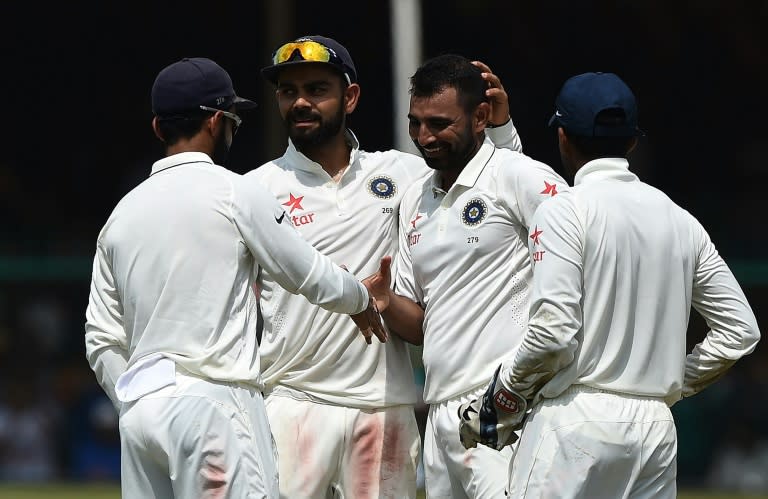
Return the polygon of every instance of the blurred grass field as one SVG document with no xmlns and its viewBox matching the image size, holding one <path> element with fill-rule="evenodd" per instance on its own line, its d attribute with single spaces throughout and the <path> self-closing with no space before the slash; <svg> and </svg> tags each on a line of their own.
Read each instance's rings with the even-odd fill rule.
<svg viewBox="0 0 768 499">
<path fill-rule="evenodd" d="M 0 499 L 46 499 L 50 498 L 55 499 L 120 499 L 120 495 L 119 486 L 112 484 L 90 484 L 53 483 L 44 485 L 10 484 L 0 484 Z"/>
<path fill-rule="evenodd" d="M 113 484 L 67 484 L 57 483 L 45 485 L 24 485 L 0 484 L 0 499 L 120 499 L 119 487 Z M 768 499 L 768 496 L 760 495 L 719 494 L 706 492 L 682 491 L 678 495 L 678 499 Z M 424 493 L 420 492 L 417 499 L 425 499 Z"/>
</svg>

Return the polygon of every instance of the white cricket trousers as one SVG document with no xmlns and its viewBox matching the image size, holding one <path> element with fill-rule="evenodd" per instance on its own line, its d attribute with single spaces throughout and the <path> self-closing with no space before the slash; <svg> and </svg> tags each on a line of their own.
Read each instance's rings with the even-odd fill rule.
<svg viewBox="0 0 768 499">
<path fill-rule="evenodd" d="M 504 499 L 504 495 L 510 460 L 514 450 L 509 446 L 497 451 L 479 443 L 474 449 L 465 449 L 459 439 L 459 421 L 457 410 L 460 405 L 482 397 L 487 387 L 483 387 L 450 400 L 430 405 L 425 433 L 424 460 L 425 482 L 426 495 L 428 499 L 460 499 L 464 498 L 481 499 Z"/>
<path fill-rule="evenodd" d="M 182 374 L 177 370 L 176 385 L 168 386 L 122 406 L 119 424 L 122 451 L 121 458 L 121 486 L 123 499 L 161 499 L 278 498 L 278 481 L 275 450 L 261 394 L 251 385 L 214 381 Z"/>
<path fill-rule="evenodd" d="M 532 499 L 544 498 L 561 499 L 580 498 L 589 499 L 674 499 L 676 495 L 676 430 L 671 412 L 663 399 L 607 392 L 581 385 L 574 385 L 554 399 L 545 399 L 534 407 L 525 424 L 510 468 L 509 485 L 509 497 Z"/>
<path fill-rule="evenodd" d="M 386 498 L 391 499 L 414 499 L 416 495 L 416 472 L 420 443 L 420 437 L 412 406 L 402 405 L 378 409 L 358 409 L 297 399 L 274 392 L 266 397 L 266 405 L 279 456 L 280 496 L 285 499 L 322 499 L 329 498 L 362 499 Z"/>
</svg>

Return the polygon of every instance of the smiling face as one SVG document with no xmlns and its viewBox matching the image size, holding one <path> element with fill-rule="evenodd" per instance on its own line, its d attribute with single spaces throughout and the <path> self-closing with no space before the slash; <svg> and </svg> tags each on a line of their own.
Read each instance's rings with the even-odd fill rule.
<svg viewBox="0 0 768 499">
<path fill-rule="evenodd" d="M 286 67 L 280 71 L 276 92 L 279 108 L 287 132 L 297 149 L 317 147 L 328 143 L 334 138 L 343 133 L 346 115 L 354 109 L 359 88 L 356 84 L 345 85 L 339 72 L 324 64 L 306 63 Z M 350 93 L 355 95 L 353 99 L 349 99 Z"/>
<path fill-rule="evenodd" d="M 475 112 L 468 112 L 459 102 L 457 90 L 452 87 L 447 87 L 432 96 L 420 97 L 411 96 L 409 115 L 409 135 L 429 166 L 435 170 L 460 172 L 476 152 L 482 143 L 476 129 Z"/>
</svg>

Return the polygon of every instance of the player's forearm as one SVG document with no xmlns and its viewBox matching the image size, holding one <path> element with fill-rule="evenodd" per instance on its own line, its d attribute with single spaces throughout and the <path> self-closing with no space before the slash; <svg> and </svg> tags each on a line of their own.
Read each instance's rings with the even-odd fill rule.
<svg viewBox="0 0 768 499">
<path fill-rule="evenodd" d="M 115 386 L 118 378 L 126 371 L 129 357 L 128 351 L 116 345 L 108 345 L 104 342 L 99 334 L 88 333 L 86 336 L 86 352 L 89 363 L 96 376 L 98 383 L 119 411 L 120 404 L 115 393 Z"/>
<path fill-rule="evenodd" d="M 731 345 L 724 341 L 729 335 L 712 330 L 702 342 L 695 346 L 693 350 L 686 358 L 684 380 L 682 391 L 682 397 L 689 397 L 701 391 L 722 377 L 733 365 L 740 358 L 752 352 L 760 338 L 760 333 L 755 322 L 754 328 L 747 328 L 739 334 L 730 327 Z"/>
<path fill-rule="evenodd" d="M 511 119 L 502 125 L 492 128 L 486 129 L 486 133 L 496 147 L 513 150 L 513 151 L 522 152 L 522 144 L 518 133 Z"/>
<path fill-rule="evenodd" d="M 507 385 L 530 399 L 550 380 L 561 370 L 573 361 L 578 342 L 574 338 L 582 322 L 564 313 L 564 308 L 544 300 L 533 304 L 528 329 L 520 346 L 515 355 L 503 363 L 502 379 Z"/>
<path fill-rule="evenodd" d="M 243 182 L 235 185 L 235 196 L 233 222 L 259 265 L 282 287 L 291 293 L 303 295 L 312 303 L 332 312 L 347 314 L 357 314 L 367 309 L 369 298 L 366 288 L 351 274 L 340 268 L 328 257 L 320 253 L 303 238 L 286 218 L 285 213 L 272 194 L 265 189 L 254 177 L 242 177 Z"/>
<path fill-rule="evenodd" d="M 388 307 L 382 311 L 382 317 L 390 330 L 404 340 L 415 345 L 421 345 L 423 342 L 423 327 L 424 311 L 418 304 L 409 299 L 391 292 L 390 293 Z"/>
<path fill-rule="evenodd" d="M 710 329 L 705 339 L 697 345 L 686 358 L 683 391 L 683 397 L 690 396 L 702 390 L 720 378 L 736 361 L 754 350 L 761 336 L 755 315 L 735 277 L 717 252 L 709 242 L 703 249 L 697 267 L 692 299 L 693 307 L 702 315 Z"/>
<path fill-rule="evenodd" d="M 128 340 L 122 315 L 123 309 L 118 293 L 114 286 L 114 282 L 111 272 L 105 272 L 97 255 L 88 307 L 86 308 L 85 343 L 86 357 L 100 385 L 118 410 L 120 404 L 115 395 L 115 385 L 118 378 L 126 370 L 129 358 Z"/>
</svg>

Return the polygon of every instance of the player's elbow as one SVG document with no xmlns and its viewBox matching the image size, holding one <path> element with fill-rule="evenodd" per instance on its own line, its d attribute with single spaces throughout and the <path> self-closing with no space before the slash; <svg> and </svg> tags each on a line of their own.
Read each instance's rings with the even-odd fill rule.
<svg viewBox="0 0 768 499">
<path fill-rule="evenodd" d="M 754 350 L 761 338 L 761 333 L 757 324 L 756 319 L 753 324 L 747 329 L 746 334 L 744 340 L 748 349 L 750 352 Z"/>
<path fill-rule="evenodd" d="M 391 329 L 392 332 L 404 341 L 413 345 L 418 346 L 422 346 L 424 339 L 423 331 L 420 327 L 418 330 L 414 329 L 407 332 L 408 333 L 404 332 L 393 329 Z"/>
<path fill-rule="evenodd" d="M 405 340 L 409 343 L 416 346 L 423 346 L 424 338 L 423 336 L 423 332 L 418 333 L 420 334 L 415 334 Z"/>
</svg>

